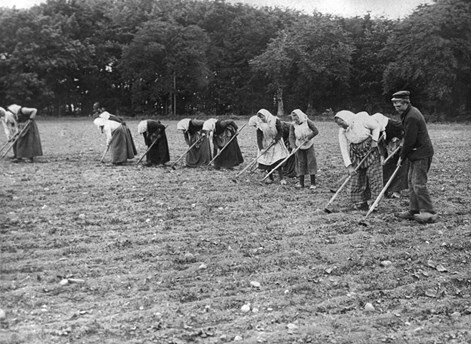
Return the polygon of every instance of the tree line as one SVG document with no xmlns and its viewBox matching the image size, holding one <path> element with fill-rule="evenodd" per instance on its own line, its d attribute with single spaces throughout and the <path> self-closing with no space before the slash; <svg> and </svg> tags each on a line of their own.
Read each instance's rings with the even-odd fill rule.
<svg viewBox="0 0 471 344">
<path fill-rule="evenodd" d="M 257 8 L 241 4 L 230 4 L 220 0 L 49 0 L 43 4 L 25 10 L 0 8 L 0 98 L 4 105 L 15 103 L 37 107 L 44 113 L 57 116 L 90 114 L 94 102 L 98 101 L 109 110 L 119 115 L 143 116 L 164 115 L 252 115 L 262 107 L 280 115 L 299 108 L 314 116 L 330 110 L 349 109 L 353 111 L 391 112 L 390 98 L 392 93 L 401 89 L 410 89 L 414 105 L 420 107 L 430 118 L 444 120 L 471 119 L 471 3 L 467 0 L 436 0 L 432 5 L 421 5 L 405 19 L 372 18 L 368 13 L 362 17 L 346 18 L 318 13 L 307 14 L 292 10 L 269 7 Z"/>
</svg>

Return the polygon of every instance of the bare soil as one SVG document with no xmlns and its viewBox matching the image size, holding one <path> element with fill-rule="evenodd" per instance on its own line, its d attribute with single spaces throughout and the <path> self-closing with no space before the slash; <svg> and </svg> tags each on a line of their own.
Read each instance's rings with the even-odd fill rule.
<svg viewBox="0 0 471 344">
<path fill-rule="evenodd" d="M 0 236 L 1 240 L 0 343 L 175 343 L 467 343 L 471 342 L 471 304 L 470 151 L 470 126 L 453 124 L 429 124 L 436 154 L 429 176 L 429 188 L 440 217 L 438 223 L 425 225 L 394 218 L 393 213 L 407 209 L 407 198 L 382 200 L 379 210 L 368 218 L 366 227 L 359 224 L 366 213 L 349 210 L 346 190 L 334 202 L 332 215 L 322 211 L 332 195 L 328 189 L 345 174 L 337 142 L 337 126 L 331 122 L 316 122 L 320 131 L 315 144 L 320 171 L 317 190 L 294 189 L 295 179 L 290 179 L 287 186 L 260 184 L 261 173 L 246 174 L 236 182 L 231 180 L 256 154 L 254 129 L 246 127 L 238 138 L 246 163 L 232 171 L 203 168 L 138 167 L 135 163 L 145 150 L 143 139 L 137 135 L 137 120 L 128 121 L 139 152 L 139 156 L 122 167 L 100 162 L 105 140 L 89 119 L 49 120 L 38 119 L 45 155 L 32 164 L 0 161 Z M 187 149 L 176 129 L 176 121 L 162 121 L 167 128 L 172 163 Z"/>
</svg>

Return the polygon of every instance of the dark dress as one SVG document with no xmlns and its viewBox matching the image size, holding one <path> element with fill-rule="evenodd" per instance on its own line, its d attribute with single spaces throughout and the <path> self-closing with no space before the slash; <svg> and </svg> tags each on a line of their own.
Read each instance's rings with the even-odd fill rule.
<svg viewBox="0 0 471 344">
<path fill-rule="evenodd" d="M 409 160 L 402 161 L 402 165 L 392 182 L 386 191 L 386 195 L 390 195 L 394 192 L 399 192 L 408 188 L 408 183 L 407 179 L 408 177 Z M 404 131 L 402 123 L 398 121 L 389 118 L 385 130 L 386 134 L 386 138 L 383 145 L 383 157 L 386 159 L 388 156 L 387 150 L 385 148 L 391 141 L 394 138 L 402 139 L 404 135 Z M 387 161 L 385 165 L 383 165 L 383 185 L 386 185 L 396 168 L 398 160 L 400 155 L 397 152 L 396 155 Z"/>
<path fill-rule="evenodd" d="M 211 157 L 210 142 L 207 136 L 202 137 L 203 133 L 202 130 L 204 121 L 200 120 L 192 119 L 189 123 L 188 129 L 184 135 L 186 143 L 190 146 L 196 141 L 201 140 L 186 154 L 186 167 L 198 167 L 202 165 L 207 165 L 211 161 Z"/>
<path fill-rule="evenodd" d="M 134 143 L 131 133 L 130 129 L 127 127 L 125 122 L 117 116 L 111 115 L 109 120 L 117 122 L 121 124 L 118 128 L 113 131 L 109 149 L 111 153 L 111 162 L 114 164 L 119 164 L 123 163 L 127 161 L 127 159 L 132 159 L 137 154 L 137 150 Z"/>
<path fill-rule="evenodd" d="M 15 158 L 32 158 L 36 156 L 42 156 L 43 154 L 41 142 L 38 128 L 36 123 L 34 120 L 30 120 L 30 114 L 23 114 L 21 108 L 16 115 L 18 123 L 23 123 L 24 126 L 29 119 L 30 121 L 28 127 L 21 135 L 13 146 L 13 150 Z"/>
<path fill-rule="evenodd" d="M 290 178 L 296 177 L 296 154 L 293 154 L 285 163 L 283 166 L 283 175 Z M 292 152 L 293 148 L 290 144 L 289 139 L 290 128 L 291 124 L 288 122 L 281 121 L 282 131 L 282 137 L 284 141 L 286 147 L 290 153 Z"/>
<path fill-rule="evenodd" d="M 214 152 L 213 150 L 214 157 L 218 152 L 218 150 L 222 149 L 233 137 L 237 132 L 238 128 L 234 121 L 230 120 L 218 120 L 215 125 L 215 129 L 213 133 Z M 230 169 L 242 163 L 244 161 L 236 136 L 214 161 L 215 168 L 226 168 Z"/>
<path fill-rule="evenodd" d="M 149 165 L 156 164 L 154 165 L 164 164 L 170 160 L 168 142 L 165 130 L 165 126 L 159 121 L 151 120 L 147 120 L 147 131 L 143 133 L 145 144 L 149 147 L 157 140 L 150 150 L 146 153 L 146 160 Z"/>
</svg>

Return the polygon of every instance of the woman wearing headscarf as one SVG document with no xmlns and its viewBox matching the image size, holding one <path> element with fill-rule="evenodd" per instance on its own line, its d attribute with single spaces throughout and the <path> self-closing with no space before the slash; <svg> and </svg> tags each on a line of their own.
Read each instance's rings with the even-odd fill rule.
<svg viewBox="0 0 471 344">
<path fill-rule="evenodd" d="M 169 150 L 167 138 L 165 130 L 165 126 L 159 121 L 153 120 L 144 120 L 138 123 L 138 133 L 143 135 L 145 143 L 149 149 L 146 155 L 146 166 L 148 166 L 164 164 L 170 160 Z"/>
<path fill-rule="evenodd" d="M 42 147 L 38 127 L 35 121 L 35 118 L 37 114 L 37 109 L 35 108 L 22 107 L 14 103 L 7 108 L 7 113 L 9 118 L 7 121 L 12 125 L 17 127 L 13 130 L 21 135 L 17 139 L 16 143 L 13 146 L 14 162 L 19 162 L 24 158 L 28 159 L 27 162 L 33 162 L 34 157 L 43 155 Z M 26 130 L 22 130 L 27 126 Z"/>
<path fill-rule="evenodd" d="M 371 116 L 380 126 L 384 139 L 379 144 L 380 152 L 382 159 L 386 159 L 391 154 L 401 145 L 401 141 L 404 135 L 404 129 L 402 124 L 400 121 L 389 118 L 380 113 L 376 113 Z M 404 161 L 398 171 L 392 182 L 386 191 L 386 197 L 391 197 L 400 198 L 400 192 L 408 188 L 408 182 L 407 178 L 408 174 L 408 161 Z M 383 181 L 385 185 L 391 177 L 397 166 L 397 162 L 399 158 L 400 154 L 396 154 L 392 157 L 383 166 Z"/>
<path fill-rule="evenodd" d="M 198 167 L 202 165 L 207 165 L 211 161 L 211 157 L 210 144 L 208 137 L 203 131 L 203 127 L 204 121 L 195 119 L 183 119 L 177 123 L 177 130 L 183 132 L 184 137 L 185 141 L 189 147 L 193 145 L 196 142 L 195 146 L 186 154 L 186 167 Z"/>
<path fill-rule="evenodd" d="M 382 189 L 383 182 L 382 173 L 378 143 L 380 132 L 380 125 L 373 119 L 369 116 L 356 115 L 349 111 L 344 110 L 337 113 L 334 118 L 335 121 L 339 127 L 339 144 L 343 159 L 349 173 L 352 177 L 350 187 L 350 196 L 354 209 L 363 210 L 368 210 L 369 208 L 367 201 L 371 199 L 376 199 Z M 360 166 L 361 159 L 367 157 Z"/>
<path fill-rule="evenodd" d="M 0 107 L 0 120 L 2 124 L 5 134 L 6 137 L 9 142 L 13 139 L 18 132 L 18 129 L 16 121 L 13 114 L 2 107 Z"/>
<path fill-rule="evenodd" d="M 217 169 L 224 168 L 231 169 L 244 162 L 243 157 L 236 137 L 232 139 L 237 133 L 238 127 L 233 120 L 217 120 L 212 118 L 205 121 L 203 125 L 203 129 L 207 134 L 212 133 L 213 149 L 213 156 L 216 156 L 220 151 L 220 155 L 214 160 L 214 167 Z M 221 153 L 221 149 L 230 141 L 230 142 L 225 149 Z"/>
<path fill-rule="evenodd" d="M 288 157 L 289 153 L 282 138 L 282 132 L 283 130 L 281 121 L 267 110 L 266 109 L 262 109 L 257 112 L 258 119 L 254 122 L 257 129 L 257 144 L 259 151 L 263 150 L 270 147 L 265 154 L 262 155 L 258 160 L 259 168 L 268 172 L 274 169 L 283 160 Z M 284 178 L 282 167 L 278 167 L 277 170 L 280 180 L 280 184 L 284 185 L 288 184 Z M 270 184 L 274 182 L 273 172 L 265 181 L 265 183 Z"/>
<path fill-rule="evenodd" d="M 116 116 L 114 116 L 105 111 L 99 115 L 99 117 L 95 119 L 93 123 L 100 128 L 101 132 L 106 134 L 106 142 L 107 148 L 111 153 L 111 162 L 116 165 L 119 165 L 127 161 L 127 159 L 133 159 L 137 152 L 131 133 L 129 129 L 126 125 L 123 120 Z"/>
<path fill-rule="evenodd" d="M 291 146 L 295 149 L 300 146 L 300 148 L 296 153 L 297 160 L 296 171 L 299 181 L 296 187 L 299 188 L 304 188 L 305 184 L 305 175 L 310 175 L 310 183 L 311 181 L 310 189 L 316 189 L 316 182 L 317 164 L 314 147 L 314 137 L 318 134 L 318 130 L 312 121 L 308 118 L 306 114 L 300 110 L 297 109 L 292 111 L 291 116 L 293 122 L 290 129 L 290 140 Z"/>
</svg>

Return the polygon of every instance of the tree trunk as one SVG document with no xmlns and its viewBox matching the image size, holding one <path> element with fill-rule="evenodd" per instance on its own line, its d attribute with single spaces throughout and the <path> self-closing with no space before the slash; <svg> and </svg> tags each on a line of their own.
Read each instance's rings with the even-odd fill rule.
<svg viewBox="0 0 471 344">
<path fill-rule="evenodd" d="M 177 96 L 176 95 L 176 74 L 174 70 L 173 77 L 173 115 L 176 116 Z"/>
<path fill-rule="evenodd" d="M 276 95 L 277 103 L 277 116 L 281 118 L 283 115 L 284 117 L 284 113 L 283 94 L 283 89 L 280 87 L 278 87 Z"/>
</svg>

